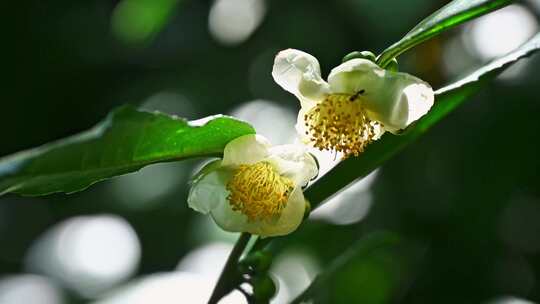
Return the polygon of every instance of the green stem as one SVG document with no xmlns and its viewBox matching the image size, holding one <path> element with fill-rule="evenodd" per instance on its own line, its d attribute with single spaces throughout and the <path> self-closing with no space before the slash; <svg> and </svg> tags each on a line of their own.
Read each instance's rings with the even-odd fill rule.
<svg viewBox="0 0 540 304">
<path fill-rule="evenodd" d="M 244 251 L 252 235 L 248 233 L 242 233 L 237 241 L 230 254 L 223 269 L 221 274 L 210 298 L 207 304 L 216 304 L 221 298 L 227 294 L 232 290 L 231 286 L 234 287 L 236 282 L 234 282 L 238 274 L 236 269 L 237 263 L 241 255 Z"/>
</svg>

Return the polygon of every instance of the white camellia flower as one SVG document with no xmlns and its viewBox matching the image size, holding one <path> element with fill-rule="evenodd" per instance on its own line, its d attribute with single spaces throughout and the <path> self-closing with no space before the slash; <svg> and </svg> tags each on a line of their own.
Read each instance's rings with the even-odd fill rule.
<svg viewBox="0 0 540 304">
<path fill-rule="evenodd" d="M 271 147 L 268 141 L 260 135 L 246 135 L 235 139 L 226 145 L 223 159 L 214 161 L 203 167 L 194 179 L 188 198 L 188 205 L 195 210 L 212 216 L 216 223 L 224 230 L 234 232 L 247 232 L 265 237 L 283 235 L 287 234 L 295 230 L 303 220 L 306 204 L 301 188 L 317 175 L 318 171 L 316 160 L 300 145 L 286 145 Z"/>
<path fill-rule="evenodd" d="M 275 59 L 272 75 L 277 83 L 286 90 L 295 95 L 301 101 L 301 109 L 296 127 L 305 143 L 309 143 L 322 150 L 332 150 L 343 153 L 345 157 L 361 153 L 369 143 L 377 139 L 386 131 L 397 133 L 427 113 L 434 103 L 434 93 L 429 84 L 409 74 L 384 70 L 370 60 L 357 58 L 349 60 L 334 68 L 330 73 L 327 82 L 322 79 L 319 64 L 316 58 L 309 54 L 295 49 L 288 49 L 278 53 Z"/>
</svg>

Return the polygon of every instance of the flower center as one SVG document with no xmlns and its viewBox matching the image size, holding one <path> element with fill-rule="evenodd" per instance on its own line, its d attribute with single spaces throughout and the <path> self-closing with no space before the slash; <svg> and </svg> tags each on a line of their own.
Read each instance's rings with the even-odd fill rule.
<svg viewBox="0 0 540 304">
<path fill-rule="evenodd" d="M 321 102 L 307 112 L 304 117 L 306 129 L 306 133 L 314 146 L 321 150 L 333 150 L 344 153 L 344 157 L 348 157 L 352 155 L 357 156 L 362 152 L 368 144 L 377 139 L 381 132 L 383 126 L 379 122 L 371 120 L 367 117 L 366 112 L 361 103 L 360 95 L 365 92 L 361 91 L 354 95 L 346 94 L 330 94 Z"/>
<path fill-rule="evenodd" d="M 250 221 L 257 220 L 268 220 L 280 215 L 287 203 L 290 194 L 294 188 L 294 182 L 288 178 L 279 175 L 274 169 L 271 164 L 265 161 L 261 161 L 254 164 L 248 165 L 240 165 L 227 185 L 227 189 L 230 193 L 228 198 L 233 210 L 241 212 L 247 216 Z"/>
</svg>

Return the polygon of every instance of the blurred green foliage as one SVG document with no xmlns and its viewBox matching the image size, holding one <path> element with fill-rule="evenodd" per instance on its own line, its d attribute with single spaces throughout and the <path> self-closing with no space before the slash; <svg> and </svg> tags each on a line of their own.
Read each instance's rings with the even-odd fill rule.
<svg viewBox="0 0 540 304">
<path fill-rule="evenodd" d="M 179 0 L 123 0 L 116 7 L 111 21 L 112 25 L 112 30 L 116 37 L 122 41 L 129 44 L 143 44 L 148 42 L 163 30 L 178 4 Z"/>
</svg>

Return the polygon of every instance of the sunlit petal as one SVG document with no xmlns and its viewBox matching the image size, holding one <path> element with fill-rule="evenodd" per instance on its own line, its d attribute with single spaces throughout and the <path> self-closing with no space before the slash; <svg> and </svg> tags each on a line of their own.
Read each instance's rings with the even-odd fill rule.
<svg viewBox="0 0 540 304">
<path fill-rule="evenodd" d="M 384 78 L 384 90 L 379 90 L 372 94 L 365 97 L 364 105 L 371 119 L 377 120 L 383 124 L 385 129 L 393 133 L 406 127 L 427 113 L 434 103 L 434 93 L 431 87 L 423 81 L 415 77 L 405 73 L 399 73 L 387 72 Z"/>
<path fill-rule="evenodd" d="M 305 208 L 305 202 L 303 194 L 299 187 L 291 193 L 285 208 L 279 218 L 275 219 L 266 219 L 249 221 L 247 217 L 241 213 L 233 210 L 229 204 L 221 205 L 211 212 L 212 216 L 218 225 L 224 230 L 234 232 L 247 232 L 264 237 L 285 235 L 290 233 L 296 229 L 300 224 L 304 216 Z"/>
<path fill-rule="evenodd" d="M 188 197 L 188 206 L 199 212 L 206 214 L 220 205 L 228 203 L 227 199 L 228 193 L 225 186 L 232 176 L 232 171 L 228 168 L 222 168 L 205 173 L 196 179 L 191 188 Z"/>
<path fill-rule="evenodd" d="M 288 201 L 286 206 L 281 215 L 275 224 L 271 225 L 265 225 L 263 230 L 260 236 L 274 236 L 285 235 L 290 233 L 298 228 L 302 221 L 304 216 L 306 203 L 304 197 L 303 193 L 300 187 L 297 187 L 291 194 Z"/>
<path fill-rule="evenodd" d="M 222 163 L 222 166 L 233 166 L 241 164 L 252 164 L 257 162 L 268 156 L 268 149 L 271 145 L 263 136 L 252 134 L 239 137 L 233 140 L 227 144 L 224 150 L 224 155 Z"/>
<path fill-rule="evenodd" d="M 370 60 L 357 58 L 347 61 L 336 67 L 330 72 L 328 79 L 332 93 L 337 93 L 354 94 L 361 91 L 364 91 L 368 94 L 381 89 L 383 84 L 381 81 L 386 72 Z"/>
<path fill-rule="evenodd" d="M 275 81 L 283 88 L 299 98 L 303 105 L 309 105 L 314 102 L 323 98 L 324 94 L 328 92 L 328 85 L 321 77 L 320 66 L 316 58 L 309 54 L 295 49 L 288 49 L 278 53 L 275 59 L 272 74 Z"/>
<path fill-rule="evenodd" d="M 342 64 L 331 71 L 329 78 L 332 93 L 359 94 L 363 106 L 371 119 L 382 123 L 385 129 L 391 132 L 395 132 L 406 127 L 427 113 L 434 101 L 434 94 L 429 84 L 409 74 L 383 70 L 374 63 L 365 59 L 353 59 Z"/>
<path fill-rule="evenodd" d="M 214 220 L 218 226 L 220 226 L 223 230 L 231 232 L 248 232 L 254 234 L 258 234 L 256 230 L 253 230 L 248 220 L 247 216 L 242 213 L 238 211 L 233 210 L 227 199 L 218 205 L 212 210 L 211 215 Z"/>
<path fill-rule="evenodd" d="M 295 182 L 296 185 L 304 186 L 305 185 L 318 174 L 317 164 L 313 157 L 309 154 L 304 146 L 300 145 L 282 145 L 273 147 L 270 149 L 271 155 L 270 159 L 275 165 L 281 175 L 291 179 Z"/>
</svg>

